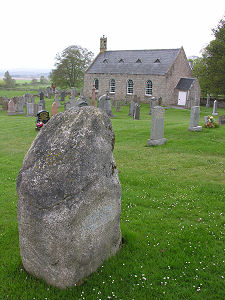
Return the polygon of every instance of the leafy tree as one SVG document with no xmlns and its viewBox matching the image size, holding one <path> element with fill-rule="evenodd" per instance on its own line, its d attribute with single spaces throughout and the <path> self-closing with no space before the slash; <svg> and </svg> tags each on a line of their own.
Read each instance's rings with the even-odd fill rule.
<svg viewBox="0 0 225 300">
<path fill-rule="evenodd" d="M 52 81 L 57 86 L 63 88 L 77 86 L 83 81 L 84 73 L 85 69 L 87 68 L 91 61 L 93 57 L 93 53 L 84 48 L 80 47 L 81 46 L 72 45 L 63 50 L 61 54 L 58 53 L 56 56 L 56 64 L 55 62 L 56 69 L 52 70 L 50 77 Z"/>
<path fill-rule="evenodd" d="M 16 81 L 13 79 L 12 78 L 8 71 L 6 71 L 4 75 L 3 81 L 4 80 L 6 88 L 7 87 L 15 87 Z"/>
<path fill-rule="evenodd" d="M 214 35 L 214 39 L 203 49 L 203 53 L 202 58 L 197 58 L 199 59 L 194 60 L 194 64 L 193 71 L 194 75 L 198 77 L 201 87 L 203 91 L 208 93 L 212 93 L 216 95 L 225 95 L 225 35 L 225 20 L 222 18 L 216 28 L 212 30 Z"/>
<path fill-rule="evenodd" d="M 42 75 L 40 78 L 40 84 L 44 84 L 48 83 L 48 79 L 47 79 Z"/>
<path fill-rule="evenodd" d="M 32 85 L 36 85 L 38 82 L 39 81 L 35 78 L 34 77 L 31 81 L 31 82 Z"/>
</svg>

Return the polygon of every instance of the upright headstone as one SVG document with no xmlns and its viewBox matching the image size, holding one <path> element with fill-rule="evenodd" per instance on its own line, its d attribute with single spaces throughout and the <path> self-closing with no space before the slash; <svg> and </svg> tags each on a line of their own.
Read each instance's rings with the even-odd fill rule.
<svg viewBox="0 0 225 300">
<path fill-rule="evenodd" d="M 52 112 L 51 110 L 52 116 L 57 114 L 58 112 L 58 104 L 54 101 L 52 105 Z"/>
<path fill-rule="evenodd" d="M 22 115 L 23 113 L 24 115 L 24 106 L 23 99 L 19 98 L 16 104 L 16 114 Z"/>
<path fill-rule="evenodd" d="M 202 126 L 199 126 L 199 120 L 200 110 L 200 106 L 192 106 L 191 108 L 191 112 L 190 125 L 188 129 L 190 131 L 202 131 Z"/>
<path fill-rule="evenodd" d="M 40 110 L 45 110 L 45 100 L 40 100 L 38 104 L 38 106 L 41 106 L 43 108 Z"/>
<path fill-rule="evenodd" d="M 65 102 L 64 105 L 64 111 L 68 110 L 69 108 L 70 110 L 71 105 L 70 107 L 70 102 Z"/>
<path fill-rule="evenodd" d="M 138 120 L 140 119 L 140 104 L 136 103 L 135 102 L 135 106 L 133 119 Z"/>
<path fill-rule="evenodd" d="M 6 97 L 4 97 L 3 102 L 3 106 L 2 104 L 3 108 L 3 111 L 7 111 L 8 109 L 8 98 Z"/>
<path fill-rule="evenodd" d="M 54 102 L 56 102 L 58 106 L 59 108 L 60 106 L 60 102 L 58 98 L 58 96 L 59 95 L 55 94 Z"/>
<path fill-rule="evenodd" d="M 26 271 L 33 275 L 44 279 L 47 283 L 60 288 L 73 287 L 80 281 L 94 272 L 107 259 L 120 249 L 121 243 L 120 215 L 121 211 L 121 187 L 113 154 L 114 140 L 112 125 L 108 116 L 95 107 L 89 106 L 74 109 L 55 115 L 40 131 L 27 153 L 17 179 L 18 202 L 17 207 L 20 251 L 23 265 Z"/>
<path fill-rule="evenodd" d="M 147 141 L 147 145 L 150 146 L 161 145 L 165 143 L 166 143 L 166 138 L 164 138 L 164 125 L 165 111 L 163 107 L 159 106 L 154 106 L 156 107 L 152 108 L 151 127 L 151 136 L 149 140 Z"/>
<path fill-rule="evenodd" d="M 66 92 L 63 90 L 62 92 L 61 90 L 61 94 L 60 97 L 61 95 L 60 101 L 64 101 L 66 96 Z"/>
<path fill-rule="evenodd" d="M 215 100 L 213 106 L 213 111 L 212 115 L 214 116 L 218 115 L 217 108 L 217 100 Z"/>
<path fill-rule="evenodd" d="M 44 92 L 42 90 L 39 95 L 40 96 L 40 100 L 44 100 Z"/>
<path fill-rule="evenodd" d="M 116 102 L 116 111 L 119 112 L 121 111 L 121 102 L 122 101 L 118 100 Z"/>
<path fill-rule="evenodd" d="M 225 115 L 221 115 L 220 117 L 219 115 L 219 125 L 225 125 Z"/>
<path fill-rule="evenodd" d="M 129 112 L 128 116 L 132 116 L 133 118 L 135 107 L 135 102 L 132 100 L 131 100 L 129 108 Z"/>
<path fill-rule="evenodd" d="M 8 115 L 15 115 L 16 114 L 15 109 L 15 105 L 13 100 L 11 98 L 8 104 Z"/>
<path fill-rule="evenodd" d="M 99 108 L 106 112 L 109 117 L 114 117 L 114 116 L 112 112 L 111 105 L 110 96 L 109 98 L 109 94 L 107 91 L 106 94 L 105 94 L 99 98 L 98 103 L 98 108 Z"/>
<path fill-rule="evenodd" d="M 26 105 L 26 116 L 29 117 L 34 116 L 34 103 L 31 103 L 27 102 Z"/>
<path fill-rule="evenodd" d="M 210 106 L 210 94 L 207 94 L 207 97 L 206 108 L 209 108 Z"/>
<path fill-rule="evenodd" d="M 156 97 L 152 97 L 150 100 L 150 110 L 149 114 L 151 115 L 152 113 L 152 109 L 156 106 L 156 102 L 157 98 Z"/>
</svg>

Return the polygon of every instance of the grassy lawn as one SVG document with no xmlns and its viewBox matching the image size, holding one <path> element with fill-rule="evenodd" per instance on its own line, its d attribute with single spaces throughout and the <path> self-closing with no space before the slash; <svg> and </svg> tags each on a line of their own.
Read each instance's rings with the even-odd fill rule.
<svg viewBox="0 0 225 300">
<path fill-rule="evenodd" d="M 22 165 L 24 156 L 36 135 L 35 129 L 35 119 L 22 116 L 7 116 L 7 112 L 0 112 L 0 280 L 0 299 L 103 299 L 167 299 L 224 299 L 224 231 L 225 169 L 225 125 L 215 129 L 205 129 L 201 132 L 189 132 L 190 110 L 167 109 L 165 113 L 165 135 L 168 143 L 155 147 L 147 147 L 147 141 L 150 137 L 151 116 L 149 116 L 149 106 L 141 104 L 141 120 L 133 120 L 128 116 L 128 106 L 121 106 L 121 112 L 112 111 L 116 117 L 112 121 L 116 139 L 114 152 L 122 188 L 122 202 L 121 225 L 123 240 L 123 246 L 116 256 L 109 259 L 94 273 L 83 281 L 82 285 L 64 290 L 57 289 L 48 285 L 42 280 L 34 278 L 25 272 L 22 266 L 18 242 L 16 177 Z M 201 107 L 200 125 L 203 125 L 203 116 L 210 114 L 213 110 Z M 50 111 L 52 100 L 46 99 L 46 107 Z M 220 115 L 225 113 L 225 109 L 218 109 Z M 63 111 L 62 105 L 59 111 Z"/>
</svg>

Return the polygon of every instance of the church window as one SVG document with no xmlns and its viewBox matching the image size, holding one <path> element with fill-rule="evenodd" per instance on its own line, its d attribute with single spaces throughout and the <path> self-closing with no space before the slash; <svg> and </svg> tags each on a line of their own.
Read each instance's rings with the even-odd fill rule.
<svg viewBox="0 0 225 300">
<path fill-rule="evenodd" d="M 127 94 L 133 94 L 133 82 L 130 78 L 127 82 Z"/>
<path fill-rule="evenodd" d="M 148 80 L 146 81 L 145 94 L 148 96 L 152 95 L 152 81 L 150 80 Z"/>
<path fill-rule="evenodd" d="M 110 93 L 115 93 L 115 79 L 111 79 L 110 82 Z"/>
<path fill-rule="evenodd" d="M 99 88 L 99 81 L 96 77 L 94 80 L 94 85 L 96 90 L 100 89 Z"/>
</svg>

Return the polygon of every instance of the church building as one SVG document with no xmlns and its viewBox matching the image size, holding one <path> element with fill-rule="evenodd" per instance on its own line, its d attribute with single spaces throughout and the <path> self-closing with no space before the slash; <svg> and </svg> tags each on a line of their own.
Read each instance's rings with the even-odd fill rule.
<svg viewBox="0 0 225 300">
<path fill-rule="evenodd" d="M 150 102 L 151 97 L 162 98 L 162 104 L 170 106 L 177 105 L 189 108 L 194 105 L 199 105 L 200 99 L 200 87 L 197 78 L 193 78 L 193 74 L 183 48 L 173 49 L 141 50 L 129 50 L 107 51 L 107 38 L 103 36 L 100 40 L 100 52 L 85 72 L 84 79 L 84 96 L 90 98 L 94 84 L 98 98 L 108 91 L 111 98 L 115 97 L 115 100 L 126 100 L 130 101 L 136 94 L 140 101 L 146 104 Z"/>
</svg>

